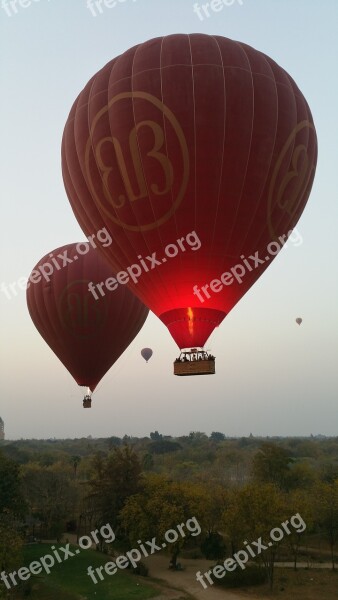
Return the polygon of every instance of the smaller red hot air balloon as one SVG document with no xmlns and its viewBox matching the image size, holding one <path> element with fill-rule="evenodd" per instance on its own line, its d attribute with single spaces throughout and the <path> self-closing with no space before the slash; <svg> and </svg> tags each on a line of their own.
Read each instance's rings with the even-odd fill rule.
<svg viewBox="0 0 338 600">
<path fill-rule="evenodd" d="M 295 318 L 297 319 L 295 320 L 298 325 L 301 325 L 302 321 L 302 318 L 298 317 L 299 318 Z"/>
<path fill-rule="evenodd" d="M 80 386 L 86 386 L 88 390 L 82 405 L 88 409 L 91 405 L 91 394 L 105 374 L 131 343 L 145 322 L 149 311 L 124 285 L 119 285 L 112 273 L 111 268 L 104 258 L 86 242 L 76 243 L 58 248 L 42 258 L 33 269 L 27 285 L 27 305 L 32 320 L 41 335 Z M 106 286 L 104 290 L 97 285 L 104 282 Z"/>
<path fill-rule="evenodd" d="M 141 350 L 141 354 L 142 356 L 148 364 L 148 362 L 149 360 L 153 354 L 153 350 L 150 348 L 144 348 Z"/>
</svg>

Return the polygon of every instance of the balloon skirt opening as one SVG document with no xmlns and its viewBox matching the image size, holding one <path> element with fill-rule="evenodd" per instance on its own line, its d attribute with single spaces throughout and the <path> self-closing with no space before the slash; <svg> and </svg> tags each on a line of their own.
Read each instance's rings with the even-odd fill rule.
<svg viewBox="0 0 338 600">
<path fill-rule="evenodd" d="M 174 309 L 160 315 L 159 317 L 166 326 L 179 348 L 185 348 L 198 347 L 202 348 L 213 331 L 222 322 L 226 315 L 225 312 L 214 309 L 209 309 L 197 307 L 182 308 Z"/>
</svg>

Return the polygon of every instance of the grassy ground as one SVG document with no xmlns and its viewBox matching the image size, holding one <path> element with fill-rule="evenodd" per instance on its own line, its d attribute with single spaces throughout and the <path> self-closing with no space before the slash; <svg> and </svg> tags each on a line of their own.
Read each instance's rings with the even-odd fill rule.
<svg viewBox="0 0 338 600">
<path fill-rule="evenodd" d="M 159 595 L 159 591 L 155 589 L 144 579 L 118 569 L 117 574 L 109 576 L 103 571 L 104 580 L 95 585 L 87 574 L 88 565 L 91 565 L 94 569 L 108 561 L 109 557 L 92 550 L 81 550 L 79 554 L 59 564 L 56 562 L 49 575 L 45 573 L 38 576 L 32 576 L 27 583 L 31 583 L 31 593 L 26 597 L 30 600 L 76 600 L 124 600 L 136 598 L 140 600 L 147 600 Z M 38 560 L 46 554 L 52 554 L 50 544 L 33 544 L 25 547 L 22 566 L 27 566 L 33 561 Z M 73 552 L 77 547 L 71 546 Z M 61 550 L 60 556 L 64 556 Z M 23 597 L 18 594 L 17 598 Z"/>
<path fill-rule="evenodd" d="M 287 600 L 337 600 L 338 596 L 338 572 L 330 570 L 303 569 L 296 572 L 290 569 L 285 569 L 279 568 L 275 570 L 275 580 L 274 591 L 270 592 L 268 585 L 252 587 L 245 590 L 248 593 L 263 599 L 268 600 L 282 599 Z"/>
</svg>

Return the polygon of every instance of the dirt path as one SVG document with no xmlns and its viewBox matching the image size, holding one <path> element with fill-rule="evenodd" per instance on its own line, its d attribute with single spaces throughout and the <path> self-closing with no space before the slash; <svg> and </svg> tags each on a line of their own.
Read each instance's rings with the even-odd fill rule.
<svg viewBox="0 0 338 600">
<path fill-rule="evenodd" d="M 205 590 L 196 579 L 196 571 L 200 570 L 202 574 L 210 568 L 210 561 L 206 560 L 197 560 L 181 559 L 180 561 L 185 570 L 175 572 L 168 569 L 169 561 L 169 556 L 156 555 L 148 558 L 146 564 L 149 569 L 149 576 L 163 581 L 192 595 L 195 600 L 249 600 L 260 600 L 251 595 L 248 595 L 243 592 L 231 592 L 219 587 L 209 586 Z M 153 599 L 155 600 L 162 600 L 162 597 Z"/>
<path fill-rule="evenodd" d="M 307 562 L 297 561 L 297 569 L 327 569 L 332 570 L 332 563 L 328 562 L 323 563 L 319 563 L 313 562 L 311 560 Z M 278 568 L 294 568 L 294 563 L 292 562 L 277 562 L 279 563 L 275 563 L 275 567 Z"/>
</svg>

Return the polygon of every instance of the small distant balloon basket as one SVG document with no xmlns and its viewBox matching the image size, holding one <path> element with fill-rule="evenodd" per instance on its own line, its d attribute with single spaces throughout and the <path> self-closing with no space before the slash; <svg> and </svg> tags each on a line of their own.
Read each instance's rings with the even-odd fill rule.
<svg viewBox="0 0 338 600">
<path fill-rule="evenodd" d="M 86 408 L 91 408 L 91 397 L 89 396 L 85 396 L 83 400 L 83 407 Z"/>
<path fill-rule="evenodd" d="M 176 359 L 173 365 L 174 367 L 174 375 L 181 376 L 204 375 L 215 374 L 215 357 L 202 349 L 191 348 L 190 350 L 185 350 L 181 351 L 179 358 Z"/>
</svg>

